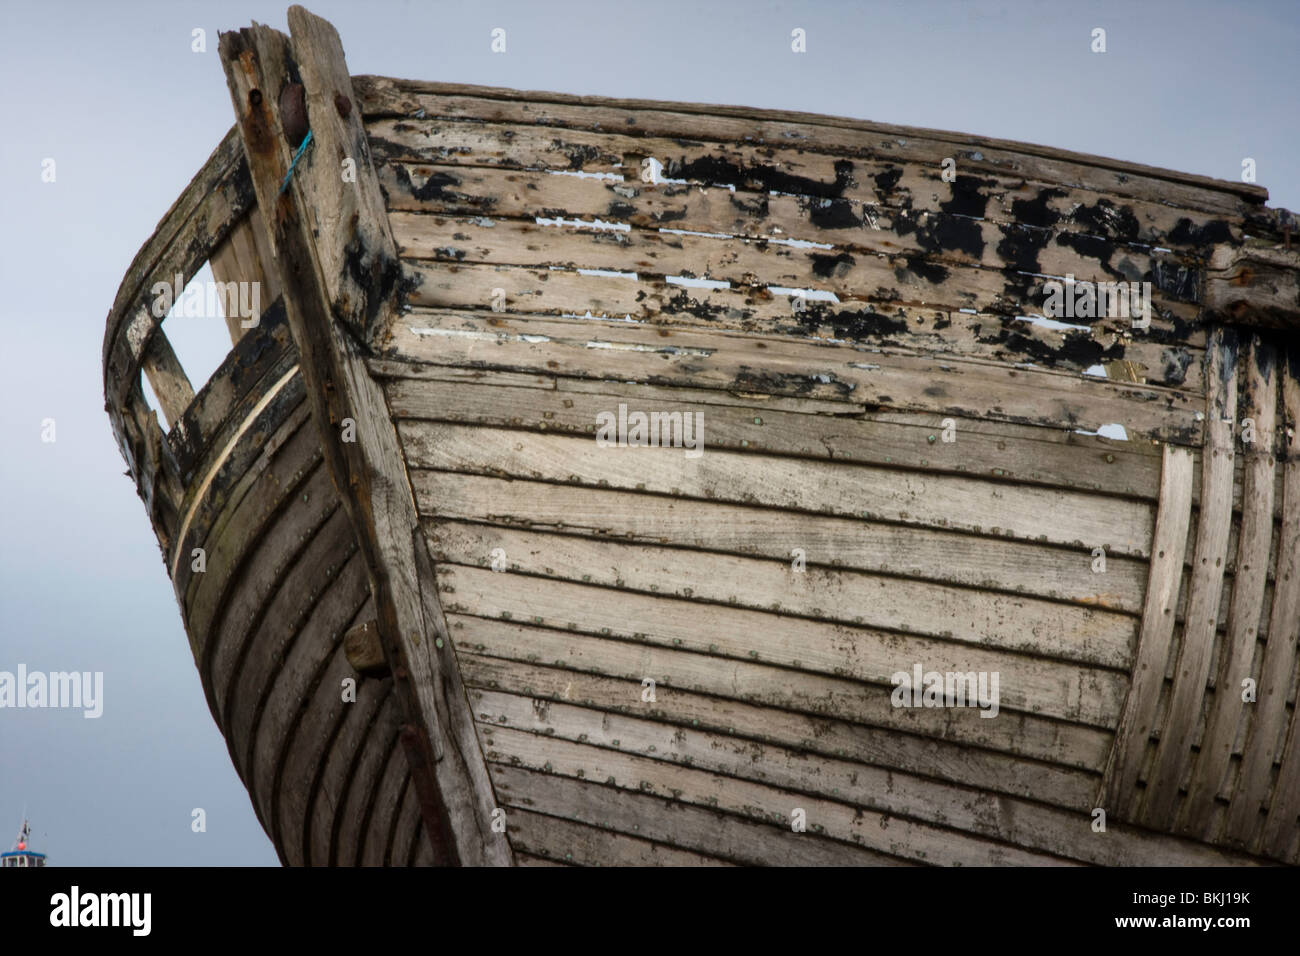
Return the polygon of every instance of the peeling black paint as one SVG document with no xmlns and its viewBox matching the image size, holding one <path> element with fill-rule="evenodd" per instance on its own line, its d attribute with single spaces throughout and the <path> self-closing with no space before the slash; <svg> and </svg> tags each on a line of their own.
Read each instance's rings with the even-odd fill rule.
<svg viewBox="0 0 1300 956">
<path fill-rule="evenodd" d="M 813 225 L 819 228 L 832 230 L 837 229 L 858 228 L 864 225 L 864 218 L 854 212 L 854 205 L 851 201 L 843 199 L 806 200 L 802 205 L 807 212 Z"/>
<path fill-rule="evenodd" d="M 1017 223 L 1046 228 L 1053 226 L 1061 219 L 1060 214 L 1048 207 L 1051 200 L 1064 197 L 1066 193 L 1058 188 L 1044 188 L 1039 191 L 1035 198 L 1028 200 L 1015 200 L 1012 204 L 1012 217 Z"/>
<path fill-rule="evenodd" d="M 1092 206 L 1080 206 L 1072 214 L 1073 221 L 1091 230 L 1096 234 L 1127 242 L 1137 241 L 1140 231 L 1140 225 L 1136 216 L 1130 206 L 1119 206 L 1104 197 Z"/>
<path fill-rule="evenodd" d="M 976 218 L 984 218 L 988 200 L 987 189 L 995 188 L 996 184 L 993 180 L 970 176 L 959 176 L 949 185 L 951 190 L 951 198 L 940 204 L 940 209 L 945 213 Z"/>
<path fill-rule="evenodd" d="M 852 177 L 853 163 L 847 160 L 840 160 L 835 163 L 835 178 L 833 182 L 826 182 L 792 174 L 768 165 L 746 166 L 714 156 L 706 156 L 688 162 L 669 160 L 665 167 L 666 177 L 673 179 L 682 179 L 714 186 L 732 186 L 766 192 L 772 191 L 828 199 L 839 198 L 854 181 Z"/>
<path fill-rule="evenodd" d="M 813 272 L 818 277 L 828 279 L 847 274 L 856 261 L 853 256 L 847 253 L 842 253 L 835 256 L 815 254 L 811 256 Z"/>
<path fill-rule="evenodd" d="M 923 256 L 905 256 L 906 268 L 900 267 L 895 268 L 895 275 L 901 283 L 905 285 L 909 283 L 907 271 L 924 280 L 936 284 L 944 282 L 949 277 L 949 270 L 941 265 L 927 261 Z"/>
<path fill-rule="evenodd" d="M 999 225 L 999 229 L 1003 236 L 996 249 L 997 254 L 1010 268 L 1024 272 L 1040 273 L 1039 254 L 1046 245 L 1051 234 L 1044 228 L 1016 223 Z"/>
<path fill-rule="evenodd" d="M 1228 223 L 1222 220 L 1213 220 L 1203 223 L 1197 223 L 1189 218 L 1181 218 L 1170 232 L 1168 238 L 1169 244 L 1185 244 L 1197 247 L 1203 247 L 1232 241 L 1231 229 Z"/>
</svg>

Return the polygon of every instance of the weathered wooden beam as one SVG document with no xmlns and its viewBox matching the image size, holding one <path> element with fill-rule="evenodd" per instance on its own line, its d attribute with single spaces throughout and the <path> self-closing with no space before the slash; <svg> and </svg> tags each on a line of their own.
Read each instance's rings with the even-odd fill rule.
<svg viewBox="0 0 1300 956">
<path fill-rule="evenodd" d="M 1211 256 L 1207 270 L 1204 303 L 1207 317 L 1221 321 L 1260 328 L 1300 330 L 1300 241 L 1294 249 L 1271 249 L 1219 246 Z"/>
<path fill-rule="evenodd" d="M 194 399 L 194 390 L 169 341 L 159 329 L 152 336 L 142 359 L 142 368 L 158 401 L 169 429 L 179 420 Z"/>
<path fill-rule="evenodd" d="M 491 818 L 496 803 L 436 591 L 401 450 L 379 386 L 366 370 L 362 345 L 366 330 L 393 311 L 400 271 L 338 36 L 330 25 L 295 5 L 288 13 L 294 45 L 281 33 L 259 25 L 222 36 L 221 53 L 261 212 L 272 239 L 290 322 L 327 467 L 340 490 L 369 573 L 378 631 L 393 675 L 403 721 L 402 736 L 434 855 L 440 863 L 476 865 L 511 863 L 511 852 L 505 837 L 492 831 Z M 280 92 L 291 81 L 304 85 L 311 139 L 294 164 L 279 112 Z"/>
<path fill-rule="evenodd" d="M 352 627 L 344 636 L 344 649 L 349 664 L 362 676 L 388 676 L 389 670 L 379 635 L 377 620 L 371 619 Z"/>
</svg>

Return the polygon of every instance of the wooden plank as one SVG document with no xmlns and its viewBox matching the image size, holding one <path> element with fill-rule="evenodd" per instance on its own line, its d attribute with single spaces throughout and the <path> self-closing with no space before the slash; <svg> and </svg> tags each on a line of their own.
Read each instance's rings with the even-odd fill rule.
<svg viewBox="0 0 1300 956">
<path fill-rule="evenodd" d="M 1290 250 L 1289 242 L 1286 249 L 1241 248 L 1223 244 L 1215 248 L 1205 279 L 1205 307 L 1208 314 L 1220 320 L 1253 327 L 1292 330 L 1300 329 L 1300 250 Z"/>
<path fill-rule="evenodd" d="M 516 860 L 521 863 L 524 858 L 541 859 L 547 865 L 623 866 L 727 866 L 732 864 L 717 858 L 630 836 L 519 808 L 512 808 L 507 817 L 510 836 L 516 851 Z"/>
<path fill-rule="evenodd" d="M 1002 224 L 970 216 L 865 205 L 859 222 L 857 202 L 742 191 L 730 186 L 657 186 L 529 169 L 513 170 L 445 164 L 393 162 L 380 168 L 395 234 L 404 255 L 458 262 L 488 261 L 626 270 L 657 276 L 688 274 L 753 286 L 771 285 L 820 288 L 850 299 L 980 308 L 986 302 L 996 314 L 1043 314 L 1046 278 L 1150 283 L 1151 323 L 1138 330 L 1124 313 L 1079 322 L 1132 337 L 1134 345 L 1152 341 L 1195 347 L 1205 344 L 1197 311 L 1203 259 L 1081 235 L 1053 235 L 1052 229 L 1030 224 Z M 601 265 L 614 252 L 618 260 Z"/>
<path fill-rule="evenodd" d="M 766 620 L 767 630 L 781 631 L 793 615 L 814 621 L 859 625 L 940 639 L 922 643 L 931 654 L 955 655 L 961 665 L 938 670 L 1004 671 L 1002 683 L 1008 694 L 1007 705 L 1110 728 L 1118 714 L 1123 692 L 1122 675 L 1053 666 L 1034 672 L 1035 663 L 1015 664 L 1020 654 L 1127 669 L 1136 622 L 1130 617 L 1064 604 L 811 565 L 797 574 L 786 560 L 775 561 L 455 522 L 434 521 L 430 529 L 430 547 L 447 564 L 487 568 L 495 555 L 504 554 L 510 571 L 532 579 L 510 582 L 513 593 L 533 595 L 557 581 L 581 582 L 608 589 L 603 601 L 620 601 L 628 593 L 689 599 L 702 626 L 710 624 L 711 604 L 778 612 Z M 918 658 L 909 652 L 909 644 L 875 634 L 894 646 L 868 673 L 880 684 Z M 448 600 L 477 611 L 459 594 Z M 850 670 L 842 659 L 833 672 Z M 603 600 L 597 590 L 589 599 Z"/>
<path fill-rule="evenodd" d="M 387 865 L 392 866 L 407 865 L 411 845 L 415 837 L 420 817 L 418 797 L 408 778 L 408 783 L 404 792 L 400 809 L 394 822 Z"/>
<path fill-rule="evenodd" d="M 1031 595 L 1133 613 L 1141 610 L 1147 574 L 1146 562 L 1109 555 L 1104 575 L 1088 573 L 1092 559 L 1073 552 L 1003 539 L 869 522 L 686 499 L 653 499 L 611 490 L 435 471 L 414 471 L 412 481 L 422 513 L 429 516 L 616 539 L 641 544 L 666 544 L 725 553 L 758 556 L 790 562 L 799 550 L 810 565 L 847 568 Z"/>
<path fill-rule="evenodd" d="M 1294 423 L 1300 422 L 1300 355 L 1293 345 L 1288 350 L 1282 382 L 1282 396 L 1287 424 L 1277 456 L 1284 463 L 1283 520 L 1278 535 L 1276 586 L 1269 624 L 1269 635 L 1257 681 L 1257 696 L 1248 734 L 1242 748 L 1242 761 L 1236 789 L 1229 810 L 1225 835 L 1232 843 L 1254 849 L 1262 848 L 1267 833 L 1269 847 L 1277 847 L 1296 824 L 1294 793 L 1296 776 L 1295 745 L 1282 741 L 1288 716 L 1285 703 L 1293 685 L 1300 625 L 1300 431 Z M 1284 770 L 1274 785 L 1272 766 L 1281 756 Z M 1276 809 L 1269 802 L 1270 790 Z"/>
<path fill-rule="evenodd" d="M 416 565 L 427 560 L 399 447 L 378 386 L 368 375 L 357 343 L 371 327 L 386 320 L 396 293 L 396 256 L 338 37 L 331 25 L 296 6 L 289 11 L 293 49 L 283 35 L 262 27 L 222 35 L 221 55 L 249 161 L 250 171 L 284 286 L 290 323 L 329 470 L 337 486 L 351 489 L 344 500 L 371 579 L 379 627 L 402 704 L 406 752 L 420 794 L 426 832 L 445 862 L 509 864 L 510 845 L 490 832 L 490 812 L 496 805 L 437 603 L 431 575 Z M 290 157 L 279 114 L 278 92 L 294 68 L 302 76 L 316 157 L 290 171 Z M 357 182 L 343 183 L 336 164 L 341 156 L 355 159 Z M 339 427 L 346 418 L 356 423 L 356 441 L 343 441 Z"/>
<path fill-rule="evenodd" d="M 1180 831 L 1210 841 L 1216 836 L 1210 827 L 1214 802 L 1221 794 L 1230 759 L 1243 729 L 1242 720 L 1248 710 L 1242 699 L 1242 681 L 1251 676 L 1265 605 L 1265 590 L 1273 532 L 1277 365 L 1275 349 L 1257 336 L 1249 336 L 1242 358 L 1246 384 L 1241 418 L 1254 421 L 1255 441 L 1242 446 L 1240 457 L 1245 460 L 1242 500 L 1243 508 L 1228 621 L 1228 632 L 1215 685 L 1216 689 L 1184 811 L 1184 822 Z"/>
<path fill-rule="evenodd" d="M 910 727 L 881 728 L 759 704 L 752 704 L 675 687 L 649 704 L 641 700 L 641 683 L 576 670 L 479 654 L 479 635 L 499 631 L 525 631 L 516 625 L 453 616 L 460 654 L 475 705 L 492 689 L 536 699 L 540 704 L 569 702 L 607 714 L 647 716 L 676 728 L 695 728 L 725 735 L 741 748 L 753 743 L 778 745 L 812 756 L 832 757 L 962 784 L 996 794 L 1010 794 L 1069 809 L 1091 809 L 1096 775 L 1076 768 L 1030 760 L 935 737 L 916 736 Z"/>
<path fill-rule="evenodd" d="M 1219 615 L 1231 515 L 1234 447 L 1233 425 L 1237 418 L 1237 333 L 1217 327 L 1207 348 L 1206 442 L 1202 457 L 1202 498 L 1198 515 L 1197 540 L 1187 608 L 1169 712 L 1161 733 L 1156 757 L 1157 763 L 1148 779 L 1142 818 L 1152 828 L 1167 830 L 1176 826 L 1176 800 L 1192 759 L 1191 744 L 1201 712 L 1212 662 L 1211 652 Z"/>
<path fill-rule="evenodd" d="M 1134 820 L 1140 794 L 1136 786 L 1148 739 L 1157 726 L 1157 708 L 1174 626 L 1174 608 L 1177 601 L 1190 518 L 1193 463 L 1192 452 L 1168 444 L 1164 448 L 1163 472 L 1142 624 L 1131 672 L 1132 681 L 1117 728 L 1098 794 L 1098 803 L 1120 819 Z"/>
<path fill-rule="evenodd" d="M 961 476 L 907 472 L 846 463 L 770 457 L 757 466 L 754 456 L 706 448 L 698 458 L 687 458 L 682 447 L 600 447 L 592 439 L 428 422 L 398 422 L 403 444 L 411 469 L 428 469 L 528 479 L 763 506 L 824 515 L 860 518 L 1050 543 L 1089 551 L 1096 547 L 1131 557 L 1145 557 L 1150 547 L 1151 519 L 1147 505 L 1070 491 L 1012 485 Z"/>
<path fill-rule="evenodd" d="M 618 321 L 520 316 L 419 309 L 392 322 L 386 356 L 416 362 L 650 384 L 840 399 L 897 409 L 1093 431 L 1113 422 L 1123 425 L 1131 439 L 1147 437 L 1187 444 L 1198 444 L 1201 426 L 1188 393 L 1034 369 L 1014 368 L 964 359 L 911 356 L 884 349 L 866 350 L 719 330 L 712 332 Z"/>
<path fill-rule="evenodd" d="M 975 168 L 1052 182 L 1071 181 L 1109 193 L 1167 195 L 1172 204 L 1189 192 L 1201 204 L 1227 202 L 1232 209 L 1237 204 L 1227 197 L 1242 197 L 1255 204 L 1267 198 L 1267 191 L 1255 185 L 1215 179 L 1037 145 L 963 134 L 791 111 L 759 110 L 747 107 L 621 99 L 454 84 L 398 80 L 370 76 L 357 78 L 368 115 L 409 115 L 422 108 L 436 116 L 466 115 L 485 121 L 521 120 L 558 126 L 590 124 L 594 128 L 635 128 L 639 133 L 750 142 L 783 147 L 796 140 L 801 146 L 828 150 L 861 149 L 939 166 L 942 158 L 961 146 Z M 593 110 L 619 111 L 597 115 Z"/>
<path fill-rule="evenodd" d="M 385 394 L 393 416 L 590 436 L 599 414 L 624 404 L 643 412 L 702 413 L 708 423 L 708 447 L 849 461 L 913 469 L 967 473 L 1014 482 L 1058 486 L 1155 500 L 1159 486 L 1159 459 L 1147 445 L 1065 434 L 1059 439 L 1046 429 L 1003 426 L 1007 433 L 988 432 L 975 420 L 954 421 L 953 442 L 940 441 L 943 423 L 906 415 L 906 421 L 886 421 L 864 410 L 840 407 L 829 414 L 810 414 L 773 408 L 757 397 L 724 404 L 716 400 L 727 393 L 607 384 L 600 390 L 569 388 L 579 382 L 547 380 L 557 388 L 500 386 L 494 380 L 499 373 L 481 372 L 484 382 L 397 378 L 385 382 Z"/>
<path fill-rule="evenodd" d="M 651 840 L 687 851 L 715 855 L 734 864 L 767 866 L 820 866 L 833 865 L 904 866 L 916 863 L 868 849 L 821 838 L 814 834 L 792 832 L 789 826 L 782 827 L 676 801 L 513 766 L 490 764 L 494 782 L 507 805 L 582 823 L 604 830 Z"/>
<path fill-rule="evenodd" d="M 463 594 L 482 608 L 485 624 L 463 616 L 458 642 L 479 654 L 519 661 L 539 662 L 628 681 L 626 693 L 639 701 L 643 679 L 655 679 L 661 698 L 682 689 L 752 704 L 945 740 L 1098 772 L 1105 759 L 1111 734 L 1101 730 L 1017 712 L 1000 712 L 998 719 L 983 719 L 975 708 L 912 708 L 891 706 L 891 688 L 779 666 L 776 662 L 736 659 L 711 650 L 688 651 L 683 637 L 680 651 L 670 635 L 681 632 L 680 614 L 671 616 L 674 610 L 689 610 L 698 618 L 698 608 L 665 606 L 662 619 L 628 621 L 626 615 L 601 608 L 573 605 L 575 597 L 593 598 L 590 589 L 553 583 L 544 594 L 569 601 L 567 616 L 578 620 L 531 615 L 527 629 L 514 624 L 529 610 L 542 610 L 536 602 L 503 595 L 500 607 L 491 606 L 465 582 L 474 573 L 457 568 L 447 581 L 458 589 L 447 597 Z M 728 632 L 707 622 L 695 631 L 699 642 L 722 646 Z M 751 646 L 759 642 L 742 633 L 732 645 Z"/>
<path fill-rule="evenodd" d="M 563 703 L 546 702 L 507 693 L 485 692 L 476 704 L 480 722 L 502 746 L 498 726 L 542 737 L 588 744 L 669 764 L 763 783 L 832 800 L 849 802 L 871 811 L 937 825 L 1078 861 L 1100 865 L 1169 865 L 1222 864 L 1241 859 L 1234 854 L 1210 850 L 1192 842 L 1163 837 L 1111 823 L 1103 840 L 1092 830 L 1092 815 L 1081 811 L 1070 812 L 1008 797 L 989 799 L 986 792 L 832 758 L 810 759 L 806 752 L 768 745 L 739 746 L 734 738 L 692 728 L 679 728 L 642 718 L 612 715 Z"/>
<path fill-rule="evenodd" d="M 1063 865 L 1067 860 L 975 837 L 957 830 L 943 829 L 911 819 L 848 804 L 847 794 L 833 800 L 698 769 L 543 735 L 528 733 L 500 725 L 482 727 L 487 759 L 575 779 L 589 778 L 620 790 L 671 797 L 674 802 L 713 808 L 779 826 L 790 827 L 794 809 L 805 810 L 807 831 L 797 835 L 808 840 L 828 839 L 923 863 L 942 865 Z M 674 819 L 672 812 L 660 811 L 667 822 Z"/>
<path fill-rule="evenodd" d="M 180 420 L 194 399 L 194 389 L 165 335 L 160 328 L 152 337 L 142 359 L 142 370 L 147 377 L 168 426 Z"/>
</svg>

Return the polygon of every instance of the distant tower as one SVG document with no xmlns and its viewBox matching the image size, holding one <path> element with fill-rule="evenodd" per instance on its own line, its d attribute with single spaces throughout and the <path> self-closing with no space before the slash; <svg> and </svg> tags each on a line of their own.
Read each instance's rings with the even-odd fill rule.
<svg viewBox="0 0 1300 956">
<path fill-rule="evenodd" d="M 45 854 L 32 851 L 28 849 L 28 841 L 30 830 L 28 822 L 24 820 L 17 840 L 12 851 L 0 853 L 0 868 L 19 867 L 43 867 L 47 864 Z"/>
</svg>

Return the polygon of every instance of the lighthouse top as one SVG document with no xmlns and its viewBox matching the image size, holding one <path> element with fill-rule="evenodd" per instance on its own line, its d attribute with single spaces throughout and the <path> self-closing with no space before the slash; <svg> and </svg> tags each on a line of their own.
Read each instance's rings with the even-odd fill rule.
<svg viewBox="0 0 1300 956">
<path fill-rule="evenodd" d="M 46 855 L 28 849 L 28 841 L 30 830 L 28 822 L 24 820 L 17 839 L 12 850 L 0 854 L 0 868 L 17 867 L 42 867 L 46 865 Z"/>
</svg>

